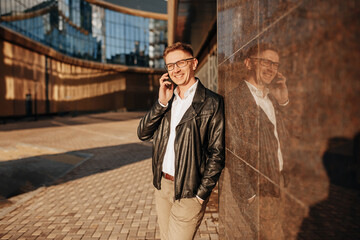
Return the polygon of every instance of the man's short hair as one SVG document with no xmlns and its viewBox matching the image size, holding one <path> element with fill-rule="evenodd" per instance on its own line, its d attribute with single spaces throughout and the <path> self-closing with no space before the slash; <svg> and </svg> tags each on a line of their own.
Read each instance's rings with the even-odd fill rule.
<svg viewBox="0 0 360 240">
<path fill-rule="evenodd" d="M 247 58 L 251 58 L 249 57 L 254 56 L 263 52 L 267 50 L 271 50 L 277 53 L 279 53 L 278 49 L 274 46 L 268 43 L 258 43 L 260 44 L 256 44 L 249 48 L 249 49 L 245 55 L 245 59 Z"/>
<path fill-rule="evenodd" d="M 181 50 L 187 52 L 193 56 L 193 50 L 191 46 L 191 45 L 185 43 L 177 42 L 169 46 L 164 50 L 163 54 L 163 58 L 164 58 L 171 52 L 177 50 Z"/>
</svg>

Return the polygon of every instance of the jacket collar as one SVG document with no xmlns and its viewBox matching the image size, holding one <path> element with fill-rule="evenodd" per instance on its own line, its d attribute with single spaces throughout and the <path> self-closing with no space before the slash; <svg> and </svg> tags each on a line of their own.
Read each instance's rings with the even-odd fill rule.
<svg viewBox="0 0 360 240">
<path fill-rule="evenodd" d="M 195 91 L 196 91 L 199 80 L 197 78 L 195 82 L 189 89 L 188 88 L 184 94 L 184 99 L 190 96 L 191 95 L 195 96 Z M 179 87 L 176 87 L 174 91 L 175 98 L 180 98 L 179 93 Z"/>
<path fill-rule="evenodd" d="M 250 117 L 254 117 L 252 118 L 257 119 L 259 115 L 264 119 L 266 119 L 266 121 L 270 122 L 266 114 L 261 107 L 258 106 L 255 99 L 251 92 L 251 91 L 245 81 L 246 80 L 242 80 L 240 84 L 238 92 L 240 92 L 239 101 L 241 103 L 243 103 L 243 108 L 247 110 L 247 114 L 250 114 L 249 118 Z M 271 94 L 267 94 L 274 107 L 276 118 L 279 119 L 277 115 L 277 105 L 276 101 L 272 95 Z"/>
<path fill-rule="evenodd" d="M 193 100 L 192 105 L 191 105 L 194 109 L 197 114 L 199 113 L 204 102 L 206 97 L 206 89 L 202 84 L 198 78 L 197 77 L 198 83 L 198 84 Z"/>
<path fill-rule="evenodd" d="M 194 97 L 192 103 L 188 109 L 185 113 L 183 117 L 179 123 L 179 125 L 194 118 L 195 116 L 199 114 L 205 101 L 206 95 L 206 89 L 202 84 L 198 78 L 197 77 L 198 83 Z"/>
<path fill-rule="evenodd" d="M 239 86 L 239 88 L 235 90 L 237 95 L 238 95 L 238 99 L 237 101 L 241 106 L 241 108 L 246 109 L 248 114 L 253 117 L 256 117 L 258 113 L 258 107 L 253 96 L 252 95 L 249 88 L 246 83 L 245 80 L 241 80 Z M 230 100 L 228 101 L 234 101 L 234 99 Z"/>
</svg>

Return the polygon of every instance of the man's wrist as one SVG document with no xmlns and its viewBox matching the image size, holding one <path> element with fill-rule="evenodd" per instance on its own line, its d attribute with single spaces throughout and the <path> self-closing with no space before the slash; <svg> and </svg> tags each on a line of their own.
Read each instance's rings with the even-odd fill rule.
<svg viewBox="0 0 360 240">
<path fill-rule="evenodd" d="M 196 195 L 197 200 L 198 198 L 199 203 L 201 203 L 201 204 L 205 201 L 203 199 Z"/>
<path fill-rule="evenodd" d="M 283 103 L 279 103 L 280 106 L 287 106 L 289 103 L 289 99 Z"/>
<path fill-rule="evenodd" d="M 253 196 L 247 199 L 249 205 L 250 204 L 254 201 L 254 200 L 256 196 L 256 194 L 253 195 Z"/>
<path fill-rule="evenodd" d="M 162 102 L 161 104 L 161 102 L 158 98 L 158 103 L 163 107 L 167 107 L 168 105 L 168 104 L 167 102 L 165 106 Z"/>
</svg>

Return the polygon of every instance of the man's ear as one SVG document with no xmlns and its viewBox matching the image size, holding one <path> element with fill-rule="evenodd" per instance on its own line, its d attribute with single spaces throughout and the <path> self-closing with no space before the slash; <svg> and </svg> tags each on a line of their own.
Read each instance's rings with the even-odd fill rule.
<svg viewBox="0 0 360 240">
<path fill-rule="evenodd" d="M 244 61 L 244 63 L 246 67 L 248 70 L 252 70 L 252 66 L 250 58 L 246 58 Z"/>
<path fill-rule="evenodd" d="M 195 57 L 193 61 L 193 67 L 192 65 L 194 72 L 196 70 L 198 63 L 198 61 Z"/>
</svg>

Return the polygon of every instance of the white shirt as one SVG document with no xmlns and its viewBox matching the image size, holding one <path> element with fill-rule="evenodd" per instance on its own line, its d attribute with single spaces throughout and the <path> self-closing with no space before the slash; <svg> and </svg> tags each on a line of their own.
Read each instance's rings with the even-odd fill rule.
<svg viewBox="0 0 360 240">
<path fill-rule="evenodd" d="M 185 93 L 183 99 L 180 98 L 178 91 L 180 89 L 176 88 L 174 91 L 175 96 L 172 104 L 171 111 L 170 134 L 165 153 L 162 167 L 162 171 L 171 175 L 171 176 L 175 176 L 175 155 L 174 146 L 176 134 L 176 127 L 184 115 L 187 110 L 191 105 L 193 100 L 198 83 L 198 79 Z"/>
<path fill-rule="evenodd" d="M 254 98 L 256 103 L 265 113 L 270 121 L 274 126 L 274 134 L 278 144 L 278 157 L 280 172 L 283 168 L 283 158 L 282 153 L 280 148 L 280 144 L 278 136 L 276 121 L 276 117 L 274 107 L 271 101 L 268 96 L 269 92 L 269 89 L 265 88 L 265 97 L 262 91 L 258 89 L 247 81 L 245 81 L 245 82 L 249 88 L 251 93 Z"/>
</svg>

